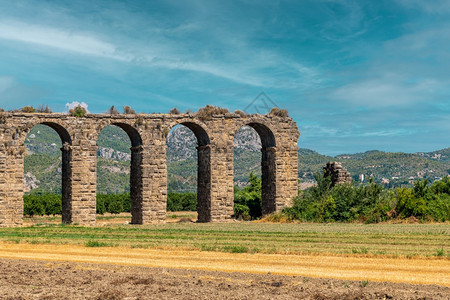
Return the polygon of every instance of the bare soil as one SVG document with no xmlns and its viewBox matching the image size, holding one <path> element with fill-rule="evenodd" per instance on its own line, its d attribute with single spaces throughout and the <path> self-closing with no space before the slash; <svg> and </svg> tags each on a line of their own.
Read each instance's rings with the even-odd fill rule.
<svg viewBox="0 0 450 300">
<path fill-rule="evenodd" d="M 353 281 L 264 274 L 230 273 L 225 272 L 181 269 L 161 268 L 68 262 L 51 262 L 0 258 L 0 299 L 449 299 L 450 288 L 436 285 L 416 285 L 400 283 Z"/>
</svg>

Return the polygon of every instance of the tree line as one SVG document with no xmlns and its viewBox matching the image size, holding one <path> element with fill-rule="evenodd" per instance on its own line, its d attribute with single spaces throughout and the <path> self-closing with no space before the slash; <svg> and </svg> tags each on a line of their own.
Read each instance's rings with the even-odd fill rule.
<svg viewBox="0 0 450 300">
<path fill-rule="evenodd" d="M 365 185 L 356 183 L 341 184 L 333 186 L 330 178 L 319 174 L 315 174 L 316 185 L 303 191 L 299 191 L 299 195 L 294 198 L 292 207 L 285 208 L 282 212 L 276 213 L 268 217 L 269 220 L 275 221 L 283 219 L 291 221 L 295 220 L 309 222 L 353 222 L 376 223 L 391 220 L 399 220 L 411 218 L 426 222 L 434 221 L 439 222 L 450 221 L 450 177 L 445 177 L 441 180 L 430 183 L 426 180 L 417 180 L 411 188 L 405 187 L 390 189 L 372 181 Z M 243 220 L 254 220 L 262 217 L 261 180 L 257 175 L 251 173 L 249 177 L 249 185 L 242 188 L 235 186 L 234 195 L 234 217 Z M 56 215 L 61 214 L 61 195 L 55 194 L 34 194 L 24 196 L 24 215 Z M 130 193 L 97 195 L 97 214 L 131 212 Z M 195 211 L 197 207 L 197 196 L 195 192 L 180 193 L 168 192 L 167 211 Z"/>
</svg>

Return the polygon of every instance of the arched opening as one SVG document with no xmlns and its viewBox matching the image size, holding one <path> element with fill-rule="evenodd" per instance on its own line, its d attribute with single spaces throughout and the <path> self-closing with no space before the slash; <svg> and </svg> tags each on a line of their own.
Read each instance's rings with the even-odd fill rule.
<svg viewBox="0 0 450 300">
<path fill-rule="evenodd" d="M 29 214 L 62 215 L 62 222 L 68 224 L 72 223 L 72 178 L 71 159 L 72 161 L 71 137 L 65 128 L 58 124 L 50 122 L 44 122 L 33 127 L 27 135 L 25 139 L 26 154 L 24 160 L 24 188 L 25 194 L 24 213 Z"/>
<path fill-rule="evenodd" d="M 234 136 L 234 173 L 235 195 L 235 215 L 248 219 L 254 219 L 276 211 L 276 190 L 275 139 L 271 130 L 263 124 L 257 123 L 249 123 L 239 129 Z"/>
<path fill-rule="evenodd" d="M 172 207 L 172 198 L 191 200 L 191 196 L 186 194 L 196 191 L 197 208 L 197 222 L 209 222 L 211 219 L 211 197 L 210 192 L 211 188 L 210 141 L 207 133 L 200 125 L 189 122 L 184 122 L 173 127 L 166 140 L 167 150 L 166 158 L 168 169 L 168 204 Z"/>
<path fill-rule="evenodd" d="M 97 213 L 100 214 L 107 212 L 114 214 L 118 214 L 122 212 L 127 212 L 131 213 L 131 224 L 142 224 L 142 140 L 138 131 L 130 125 L 121 123 L 113 123 L 103 128 L 99 134 L 97 142 L 98 147 L 97 156 Z"/>
</svg>

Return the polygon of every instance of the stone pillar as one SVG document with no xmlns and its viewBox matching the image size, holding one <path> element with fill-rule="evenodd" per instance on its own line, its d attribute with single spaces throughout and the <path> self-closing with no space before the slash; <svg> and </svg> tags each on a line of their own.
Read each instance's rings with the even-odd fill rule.
<svg viewBox="0 0 450 300">
<path fill-rule="evenodd" d="M 0 184 L 0 227 L 14 227 L 23 225 L 23 207 L 24 185 L 24 158 L 25 146 L 18 146 L 12 141 L 8 141 L 3 143 L 0 150 L 0 171 L 1 175 Z"/>
<path fill-rule="evenodd" d="M 143 189 L 142 196 L 142 224 L 146 224 L 165 223 L 166 218 L 167 198 L 167 181 L 166 152 L 165 139 L 161 138 L 160 133 L 156 132 L 154 134 L 159 136 L 159 138 L 154 137 L 143 137 L 144 148 L 142 154 L 142 185 Z"/>
<path fill-rule="evenodd" d="M 282 210 L 282 209 L 293 205 L 293 198 L 298 195 L 298 148 L 295 141 L 285 141 L 284 145 L 277 147 L 276 168 L 276 204 L 275 211 L 277 212 Z"/>
<path fill-rule="evenodd" d="M 262 214 L 264 215 L 272 213 L 277 210 L 276 200 L 280 200 L 281 196 L 281 191 L 277 191 L 277 185 L 276 166 L 275 162 L 277 152 L 276 147 L 264 147 L 261 149 L 262 155 L 261 167 L 262 175 L 261 189 L 262 205 Z M 277 199 L 277 192 L 279 196 Z"/>
<path fill-rule="evenodd" d="M 198 222 L 211 222 L 211 149 L 210 145 L 205 145 L 203 146 L 198 146 L 197 149 L 198 156 L 197 179 L 197 199 L 198 201 L 197 206 L 198 218 Z"/>
<path fill-rule="evenodd" d="M 62 214 L 62 223 L 68 224 L 72 224 L 72 170 L 71 166 L 72 162 L 72 149 L 68 142 L 63 144 L 61 149 L 62 153 Z"/>
<path fill-rule="evenodd" d="M 211 185 L 210 192 L 211 198 L 210 202 L 211 208 L 211 222 L 222 222 L 231 220 L 233 214 L 234 196 L 233 173 L 233 148 L 232 139 L 227 145 L 216 145 L 211 148 Z"/>
<path fill-rule="evenodd" d="M 89 226 L 90 225 L 95 225 L 96 221 L 96 184 L 97 176 L 96 172 L 97 156 L 97 152 L 96 139 L 92 139 L 89 134 L 80 129 L 78 129 L 83 135 L 75 138 L 72 147 L 72 223 Z"/>
<path fill-rule="evenodd" d="M 131 157 L 130 180 L 130 196 L 131 204 L 132 224 L 142 224 L 143 222 L 142 206 L 143 200 L 142 168 L 142 160 L 143 146 L 131 147 Z"/>
</svg>

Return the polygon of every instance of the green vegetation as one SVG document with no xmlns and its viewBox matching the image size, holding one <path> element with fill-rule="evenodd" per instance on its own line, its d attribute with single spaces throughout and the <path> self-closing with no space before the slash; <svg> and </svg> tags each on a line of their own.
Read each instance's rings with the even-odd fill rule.
<svg viewBox="0 0 450 300">
<path fill-rule="evenodd" d="M 98 246 L 102 245 L 121 246 L 136 248 L 193 249 L 224 252 L 279 253 L 302 254 L 323 253 L 357 255 L 375 255 L 408 257 L 427 256 L 439 259 L 450 259 L 450 227 L 446 224 L 370 224 L 366 225 L 345 223 L 323 224 L 291 224 L 243 222 L 241 223 L 223 223 L 219 224 L 209 223 L 172 223 L 157 225 L 136 226 L 132 225 L 114 225 L 98 227 L 62 226 L 58 225 L 11 228 L 0 228 L 0 242 L 31 243 L 72 244 Z M 357 253 L 353 253 L 355 248 Z"/>
<path fill-rule="evenodd" d="M 35 108 L 34 108 L 31 106 L 26 106 L 22 108 L 21 111 L 25 113 L 34 113 L 36 111 Z"/>
<path fill-rule="evenodd" d="M 32 194 L 24 196 L 24 215 L 28 216 L 59 215 L 61 214 L 62 201 L 60 194 Z M 129 193 L 121 193 L 119 194 L 98 194 L 97 197 L 96 210 L 97 214 L 103 215 L 105 213 L 118 214 L 122 212 L 131 212 L 131 202 Z M 167 210 L 170 211 L 197 211 L 197 193 L 189 192 L 187 193 L 168 193 Z"/>
<path fill-rule="evenodd" d="M 24 215 L 32 216 L 37 215 L 41 216 L 44 215 L 61 215 L 61 194 L 47 194 L 39 195 L 33 194 L 35 195 L 24 195 Z"/>
<path fill-rule="evenodd" d="M 168 193 L 167 206 L 167 211 L 196 211 L 197 209 L 197 194 L 193 192 L 189 192 L 185 193 Z"/>
<path fill-rule="evenodd" d="M 86 115 L 87 111 L 85 108 L 80 105 L 76 106 L 76 107 L 69 110 L 70 115 L 77 117 L 84 117 Z"/>
<path fill-rule="evenodd" d="M 437 181 L 430 185 L 427 180 L 416 181 L 413 188 L 403 187 L 389 190 L 372 181 L 367 185 L 358 185 L 344 184 L 331 187 L 331 179 L 316 174 L 317 186 L 308 189 L 295 199 L 293 207 L 284 209 L 283 213 L 287 219 L 314 222 L 350 222 L 357 221 L 369 223 L 375 223 L 395 219 L 415 218 L 424 221 L 435 221 L 442 222 L 450 220 L 450 177 L 445 177 L 442 181 Z"/>
<path fill-rule="evenodd" d="M 87 247 L 105 247 L 112 246 L 111 244 L 103 242 L 95 241 L 92 240 L 85 243 L 86 248 Z"/>
<path fill-rule="evenodd" d="M 235 204 L 234 209 L 234 214 L 235 218 L 241 218 L 245 220 L 253 219 L 257 219 L 262 216 L 262 212 L 261 207 L 262 207 L 261 196 L 261 179 L 256 176 L 255 174 L 251 173 L 248 180 L 250 184 L 242 189 L 236 186 L 234 192 L 234 200 Z"/>
<path fill-rule="evenodd" d="M 434 221 L 439 222 L 450 221 L 450 176 L 445 178 L 430 185 L 426 180 L 416 182 L 413 188 L 386 189 L 374 182 L 367 185 L 358 185 L 344 184 L 331 187 L 331 179 L 316 174 L 317 185 L 302 192 L 294 201 L 293 207 L 285 208 L 282 212 L 268 216 L 267 220 L 277 222 L 284 220 L 296 220 L 310 222 L 352 222 L 377 223 L 390 220 L 402 220 L 410 218 L 424 222 Z M 250 184 L 243 188 L 235 187 L 235 194 L 234 217 L 243 220 L 253 220 L 261 218 L 261 179 L 251 172 L 249 179 Z M 24 215 L 53 215 L 61 213 L 61 195 L 34 193 L 24 197 Z M 97 213 L 102 215 L 106 212 L 117 214 L 123 212 L 130 212 L 130 196 L 128 192 L 118 194 L 97 194 Z M 195 211 L 197 207 L 197 194 L 192 192 L 182 193 L 168 192 L 167 211 Z"/>
</svg>

